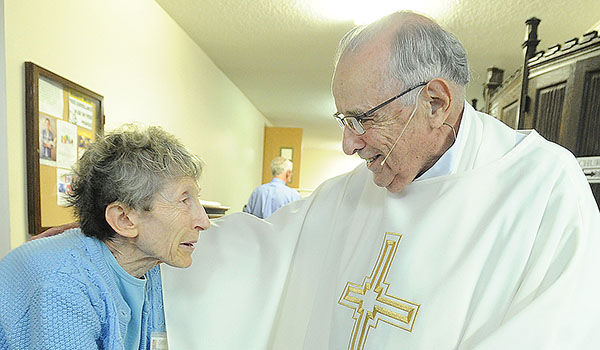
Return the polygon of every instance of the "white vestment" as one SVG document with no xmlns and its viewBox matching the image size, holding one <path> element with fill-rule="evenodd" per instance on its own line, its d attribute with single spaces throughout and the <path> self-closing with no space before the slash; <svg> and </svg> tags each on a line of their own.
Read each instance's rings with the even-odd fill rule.
<svg viewBox="0 0 600 350">
<path fill-rule="evenodd" d="M 576 159 L 566 150 L 547 141 L 532 130 L 515 146 L 515 131 L 466 105 L 463 115 L 466 120 L 462 144 L 457 144 L 456 165 L 449 175 L 414 181 L 396 195 L 374 185 L 370 171 L 362 164 L 350 173 L 326 181 L 307 199 L 287 205 L 265 221 L 240 212 L 216 221 L 211 229 L 200 236 L 190 269 L 162 268 L 168 338 L 171 349 L 596 349 L 600 348 L 600 242 L 599 237 L 600 213 Z"/>
</svg>

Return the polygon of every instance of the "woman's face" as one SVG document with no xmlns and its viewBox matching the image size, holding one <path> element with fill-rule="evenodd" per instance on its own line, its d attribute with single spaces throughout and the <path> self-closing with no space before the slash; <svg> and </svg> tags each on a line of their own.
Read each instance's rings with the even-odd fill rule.
<svg viewBox="0 0 600 350">
<path fill-rule="evenodd" d="M 153 258 L 175 267 L 189 267 L 192 262 L 192 255 L 199 236 L 199 231 L 207 229 L 210 225 L 208 217 L 198 198 L 199 189 L 195 180 L 191 178 L 183 178 L 170 181 L 155 197 L 151 211 L 140 214 L 139 221 L 139 230 L 135 242 L 145 258 Z"/>
</svg>

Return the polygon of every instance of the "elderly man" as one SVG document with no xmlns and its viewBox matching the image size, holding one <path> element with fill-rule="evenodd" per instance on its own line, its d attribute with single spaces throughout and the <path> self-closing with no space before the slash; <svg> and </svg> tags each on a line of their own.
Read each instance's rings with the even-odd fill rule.
<svg viewBox="0 0 600 350">
<path fill-rule="evenodd" d="M 536 131 L 515 131 L 464 102 L 469 73 L 465 50 L 457 39 L 428 18 L 407 12 L 399 12 L 348 33 L 341 42 L 332 87 L 338 112 L 334 115 L 344 129 L 343 149 L 348 154 L 358 153 L 366 162 L 353 171 L 323 183 L 309 199 L 291 203 L 264 222 L 242 214 L 227 217 L 201 238 L 195 265 L 188 271 L 165 270 L 165 285 L 175 286 L 174 280 L 187 282 L 165 292 L 167 320 L 171 342 L 206 348 L 341 349 L 585 349 L 600 348 L 596 319 L 600 316 L 600 274 L 599 213 L 589 187 L 574 157 L 562 148 L 543 139 Z"/>
<path fill-rule="evenodd" d="M 275 157 L 270 164 L 271 172 L 273 176 L 271 182 L 258 186 L 252 193 L 248 201 L 248 204 L 244 207 L 244 211 L 263 219 L 269 217 L 278 209 L 285 205 L 301 198 L 297 191 L 287 186 L 291 179 L 293 166 L 291 161 L 283 157 Z"/>
</svg>

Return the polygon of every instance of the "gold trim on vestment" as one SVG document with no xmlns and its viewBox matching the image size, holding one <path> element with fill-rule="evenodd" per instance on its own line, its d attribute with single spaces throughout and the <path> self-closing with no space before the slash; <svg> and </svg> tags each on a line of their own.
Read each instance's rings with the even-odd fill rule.
<svg viewBox="0 0 600 350">
<path fill-rule="evenodd" d="M 379 320 L 390 325 L 407 331 L 412 332 L 414 324 L 420 305 L 388 294 L 390 284 L 386 282 L 387 275 L 393 262 L 402 235 L 394 233 L 386 232 L 379 255 L 370 276 L 365 277 L 362 284 L 358 284 L 350 282 L 347 283 L 339 300 L 339 304 L 354 310 L 352 317 L 355 321 L 348 347 L 351 350 L 360 350 L 364 349 L 370 328 L 377 328 Z M 372 293 L 375 298 L 375 302 L 371 310 L 365 310 L 363 306 L 367 293 Z"/>
</svg>

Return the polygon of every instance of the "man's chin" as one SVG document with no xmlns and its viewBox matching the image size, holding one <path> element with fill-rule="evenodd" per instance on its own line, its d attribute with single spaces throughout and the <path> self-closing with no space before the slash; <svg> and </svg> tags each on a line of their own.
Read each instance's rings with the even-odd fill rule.
<svg viewBox="0 0 600 350">
<path fill-rule="evenodd" d="M 377 186 L 386 188 L 386 190 L 392 193 L 398 193 L 402 191 L 407 184 L 406 182 L 402 180 L 399 176 L 394 176 L 391 181 L 383 182 L 380 181 L 380 183 L 376 182 L 375 183 Z"/>
<path fill-rule="evenodd" d="M 394 193 L 399 193 L 404 189 L 405 185 L 392 182 L 389 186 L 386 186 L 386 188 L 389 192 Z"/>
<path fill-rule="evenodd" d="M 374 182 L 376 186 L 388 189 L 388 192 L 390 187 L 393 187 L 394 183 L 395 177 L 391 178 L 387 177 L 378 176 L 378 174 L 374 174 L 373 181 Z"/>
<path fill-rule="evenodd" d="M 389 192 L 393 193 L 397 193 L 401 192 L 404 188 L 410 181 L 406 182 L 402 177 L 397 174 L 395 175 L 377 173 L 373 173 L 373 182 L 379 187 L 386 188 Z"/>
</svg>

